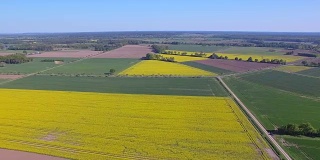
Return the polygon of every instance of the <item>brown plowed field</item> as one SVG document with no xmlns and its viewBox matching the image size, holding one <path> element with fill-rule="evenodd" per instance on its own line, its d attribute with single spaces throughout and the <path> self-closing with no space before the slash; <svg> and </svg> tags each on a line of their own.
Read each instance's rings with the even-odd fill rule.
<svg viewBox="0 0 320 160">
<path fill-rule="evenodd" d="M 14 54 L 16 53 L 0 53 L 0 56 L 4 56 Z"/>
<path fill-rule="evenodd" d="M 275 67 L 280 65 L 276 64 L 262 63 L 250 62 L 240 61 L 230 60 L 212 59 L 207 59 L 209 60 L 205 60 L 195 61 L 195 62 L 211 66 L 228 70 L 236 72 L 246 72 L 248 71 L 261 69 L 271 67 Z"/>
<path fill-rule="evenodd" d="M 104 53 L 95 57 L 96 58 L 137 58 L 139 59 L 146 56 L 146 54 L 152 52 L 152 51 L 151 47 L 140 45 L 127 45 L 120 48 Z"/>
<path fill-rule="evenodd" d="M 22 77 L 25 75 L 1 75 L 0 73 L 0 79 L 17 79 Z"/>
<path fill-rule="evenodd" d="M 34 153 L 18 151 L 4 149 L 0 149 L 0 159 L 7 160 L 66 160 L 66 159 L 55 157 L 44 155 Z"/>
<path fill-rule="evenodd" d="M 100 53 L 102 53 L 98 51 L 82 50 L 69 50 L 65 51 L 60 51 L 44 52 L 40 54 L 30 55 L 27 56 L 30 57 L 46 57 L 51 58 L 49 57 L 56 58 L 82 58 L 99 54 Z"/>
</svg>

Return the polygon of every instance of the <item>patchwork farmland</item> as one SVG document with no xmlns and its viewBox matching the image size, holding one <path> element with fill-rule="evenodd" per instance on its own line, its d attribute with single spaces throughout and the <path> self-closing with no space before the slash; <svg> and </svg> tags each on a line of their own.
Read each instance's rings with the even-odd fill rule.
<svg viewBox="0 0 320 160">
<path fill-rule="evenodd" d="M 274 156 L 273 152 L 256 129 L 252 125 L 233 101 L 228 98 L 228 94 L 215 78 L 217 74 L 212 70 L 203 70 L 202 68 L 189 66 L 180 62 L 194 62 L 200 58 L 194 57 L 184 57 L 178 62 L 167 62 L 152 60 L 139 60 L 147 53 L 141 52 L 141 47 L 145 48 L 147 46 L 125 46 L 116 50 L 94 55 L 83 55 L 78 57 L 73 54 L 60 52 L 59 54 L 70 54 L 56 58 L 57 53 L 43 53 L 42 58 L 34 58 L 34 61 L 25 64 L 9 65 L 2 68 L 1 72 L 8 75 L 2 75 L 3 80 L 11 79 L 12 81 L 1 84 L 0 94 L 4 103 L 13 102 L 10 109 L 2 107 L 0 114 L 2 121 L 0 136 L 1 146 L 8 149 L 19 150 L 73 159 L 103 159 L 107 158 L 152 159 L 189 159 L 198 158 L 205 159 L 209 158 L 248 159 L 269 159 Z M 8 119 L 13 111 L 18 117 Z M 110 76 L 109 69 L 116 69 Z M 51 112 L 50 116 L 43 116 L 47 112 Z M 81 113 L 70 115 L 71 111 Z M 55 64 L 58 60 L 64 63 Z M 38 111 L 30 111 L 35 107 Z M 138 49 L 131 54 L 132 49 Z M 123 99 L 120 104 L 118 99 Z M 22 102 L 25 107 L 21 106 Z"/>
<path fill-rule="evenodd" d="M 165 38 L 140 38 L 146 36 L 169 36 L 156 33 L 141 33 L 137 39 L 127 38 L 133 33 L 123 33 L 114 38 L 119 33 L 112 33 L 107 39 L 93 36 L 85 40 L 80 38 L 74 43 L 52 45 L 53 49 L 39 52 L 39 48 L 27 50 L 1 51 L 12 55 L 0 55 L 0 98 L 1 102 L 0 113 L 0 155 L 9 155 L 29 156 L 41 159 L 201 159 L 271 159 L 275 160 L 286 159 L 317 159 L 319 151 L 318 137 L 320 105 L 319 70 L 315 63 L 310 66 L 303 66 L 302 61 L 310 58 L 287 54 L 287 50 L 277 47 L 253 47 L 233 46 L 234 41 L 216 38 L 212 44 L 205 45 L 198 43 L 187 44 L 194 39 L 181 41 L 182 34 L 175 39 Z M 296 126 L 297 135 L 280 132 L 286 125 Z M 22 41 L 24 45 L 37 38 Z M 221 40 L 229 45 L 218 46 Z M 15 44 L 5 44 L 6 49 Z M 308 126 L 308 132 L 300 127 Z M 253 113 L 253 118 L 244 107 Z M 285 61 L 271 61 L 273 58 Z M 40 44 L 52 40 L 45 39 Z M 271 142 L 269 136 L 276 140 Z M 35 42 L 32 47 L 39 45 Z M 202 34 L 195 34 L 197 38 Z"/>
</svg>

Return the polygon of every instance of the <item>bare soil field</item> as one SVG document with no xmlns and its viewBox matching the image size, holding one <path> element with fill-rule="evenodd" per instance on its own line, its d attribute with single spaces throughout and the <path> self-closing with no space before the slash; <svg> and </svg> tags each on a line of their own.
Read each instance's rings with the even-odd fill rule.
<svg viewBox="0 0 320 160">
<path fill-rule="evenodd" d="M 4 75 L 0 74 L 0 79 L 17 79 L 22 77 L 25 75 Z"/>
<path fill-rule="evenodd" d="M 0 155 L 1 159 L 6 160 L 66 160 L 66 159 L 55 157 L 44 155 L 34 153 L 19 151 L 10 150 L 4 149 L 0 149 Z"/>
<path fill-rule="evenodd" d="M 278 64 L 260 63 L 253 62 L 249 62 L 230 60 L 212 59 L 207 59 L 209 60 L 205 60 L 195 61 L 195 62 L 211 66 L 228 70 L 235 72 L 246 72 L 248 71 L 261 69 L 270 67 L 274 67 L 279 66 Z"/>
<path fill-rule="evenodd" d="M 0 56 L 4 56 L 13 54 L 15 53 L 12 53 L 0 52 Z"/>
<path fill-rule="evenodd" d="M 122 47 L 105 53 L 97 56 L 94 58 L 139 58 L 139 59 L 145 56 L 147 53 L 151 53 L 152 51 L 151 47 L 144 45 L 127 45 Z"/>
<path fill-rule="evenodd" d="M 82 50 L 66 50 L 64 51 L 60 51 L 44 52 L 40 54 L 28 55 L 28 57 L 45 57 L 51 58 L 49 57 L 56 58 L 82 58 L 99 54 L 100 53 L 102 53 L 98 51 Z"/>
</svg>

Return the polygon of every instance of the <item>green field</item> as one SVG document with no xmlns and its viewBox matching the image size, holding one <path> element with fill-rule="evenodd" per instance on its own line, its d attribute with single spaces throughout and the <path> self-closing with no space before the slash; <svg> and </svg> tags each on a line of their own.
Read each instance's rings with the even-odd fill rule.
<svg viewBox="0 0 320 160">
<path fill-rule="evenodd" d="M 281 53 L 281 49 L 268 48 L 260 47 L 232 47 L 221 50 L 220 50 L 216 52 L 223 53 L 238 54 L 242 54 L 257 55 L 282 55 L 286 53 L 282 52 Z M 270 52 L 269 49 L 273 49 L 277 51 L 274 52 Z"/>
<path fill-rule="evenodd" d="M 305 96 L 310 96 L 320 98 L 320 79 L 316 78 L 301 76 L 299 75 L 282 72 L 272 70 L 268 70 L 263 72 L 253 73 L 241 75 L 240 78 L 241 78 L 248 81 L 260 84 L 291 92 Z"/>
<path fill-rule="evenodd" d="M 8 79 L 0 79 L 0 83 L 8 81 Z"/>
<path fill-rule="evenodd" d="M 250 82 L 234 77 L 228 77 L 224 79 L 227 84 L 231 89 L 241 100 L 254 114 L 259 120 L 267 129 L 272 130 L 277 126 L 285 125 L 289 123 L 295 123 L 300 124 L 306 122 L 310 122 L 315 128 L 320 128 L 320 115 L 319 117 L 320 109 L 320 102 L 315 100 L 306 98 L 299 95 L 294 94 L 271 87 L 266 86 Z"/>
<path fill-rule="evenodd" d="M 188 62 L 182 62 L 183 64 L 193 67 L 197 68 L 211 72 L 216 73 L 220 75 L 234 73 L 231 71 L 227 70 L 211 66 L 206 65 L 199 63 L 191 61 L 186 61 Z"/>
<path fill-rule="evenodd" d="M 231 89 L 252 112 L 267 129 L 274 130 L 278 126 L 294 123 L 299 124 L 309 122 L 316 128 L 320 128 L 320 101 L 318 100 L 308 98 L 294 93 L 281 90 L 274 87 L 270 87 L 259 83 L 261 81 L 257 80 L 258 84 L 253 81 L 247 81 L 238 77 L 227 77 L 223 79 Z M 279 136 L 284 138 L 290 145 L 282 145 L 287 152 L 295 159 L 319 159 L 320 143 L 319 139 L 295 137 L 289 136 Z M 299 86 L 296 86 L 296 91 L 300 91 Z M 265 79 L 265 81 L 270 81 L 270 79 Z M 260 75 L 256 75 L 256 76 L 261 78 Z M 277 84 L 281 82 L 273 82 Z M 278 139 L 279 143 L 283 143 Z M 291 88 L 295 88 L 292 85 Z M 314 86 L 315 88 L 320 86 Z"/>
<path fill-rule="evenodd" d="M 301 71 L 302 72 L 297 72 L 297 73 L 310 76 L 319 77 L 320 77 L 320 68 L 310 68 L 312 69 Z"/>
<path fill-rule="evenodd" d="M 13 74 L 27 74 L 41 71 L 54 67 L 59 65 L 54 64 L 54 62 L 40 62 L 41 60 L 46 59 L 53 59 L 51 58 L 34 58 L 32 62 L 25 63 L 19 64 L 8 64 L 4 67 L 1 67 L 0 69 L 0 73 Z M 65 63 L 76 60 L 77 59 L 69 58 L 56 58 L 54 59 L 64 60 Z"/>
<path fill-rule="evenodd" d="M 194 45 L 169 45 L 169 50 L 178 50 L 182 51 L 199 52 L 215 52 L 223 49 L 227 49 L 229 47 L 215 46 L 210 46 Z"/>
<path fill-rule="evenodd" d="M 203 96 L 227 96 L 226 92 L 216 80 L 212 78 L 126 78 L 114 77 L 110 78 L 100 77 L 80 77 L 58 76 L 31 76 L 8 83 L 0 86 L 0 88 L 23 89 L 46 90 L 72 91 L 91 92 L 115 93 L 138 94 L 145 94 L 168 95 L 180 95 Z"/>
<path fill-rule="evenodd" d="M 133 59 L 103 59 L 94 58 L 90 59 L 86 59 L 82 61 L 75 63 L 65 65 L 43 73 L 48 74 L 74 74 L 95 75 L 104 75 L 105 73 L 109 73 L 110 69 L 115 69 L 116 73 L 118 73 L 131 66 L 139 62 L 139 60 Z"/>
<path fill-rule="evenodd" d="M 320 138 L 314 138 L 302 137 L 284 136 L 277 136 L 277 139 L 282 139 L 284 140 L 289 144 L 285 146 L 285 148 L 290 154 L 294 159 L 320 159 Z M 308 158 L 305 157 L 306 154 Z"/>
</svg>

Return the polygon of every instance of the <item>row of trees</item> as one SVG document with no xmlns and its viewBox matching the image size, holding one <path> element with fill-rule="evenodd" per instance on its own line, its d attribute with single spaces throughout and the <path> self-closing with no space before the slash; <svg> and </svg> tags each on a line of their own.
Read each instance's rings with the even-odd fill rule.
<svg viewBox="0 0 320 160">
<path fill-rule="evenodd" d="M 183 56 L 199 57 L 206 57 L 206 54 L 203 52 L 195 52 L 189 55 L 188 54 L 187 52 L 173 51 L 164 51 L 162 54 L 178 55 Z"/>
<path fill-rule="evenodd" d="M 148 53 L 145 58 L 147 60 L 157 60 L 171 62 L 175 62 L 175 61 L 174 57 L 163 57 L 162 55 L 158 54 Z"/>
<path fill-rule="evenodd" d="M 278 127 L 277 133 L 280 134 L 296 136 L 301 136 L 316 137 L 320 137 L 320 129 L 316 129 L 309 123 L 303 123 L 298 125 L 296 124 L 290 124 L 282 126 L 279 129 Z"/>
<path fill-rule="evenodd" d="M 264 63 L 280 64 L 285 65 L 286 63 L 286 61 L 281 59 L 264 59 L 260 61 L 258 59 L 254 59 L 254 61 L 252 57 L 250 57 L 245 61 L 249 62 Z M 228 60 L 228 56 L 219 56 L 215 53 L 214 53 L 208 58 L 215 59 L 224 59 Z M 243 59 L 241 58 L 235 57 L 235 60 L 238 61 L 243 61 Z"/>
<path fill-rule="evenodd" d="M 7 64 L 19 64 L 29 62 L 33 60 L 32 58 L 25 57 L 27 56 L 24 54 L 14 54 L 12 55 L 0 56 L 0 62 L 3 62 Z"/>
<path fill-rule="evenodd" d="M 272 60 L 268 59 L 264 59 L 259 62 L 261 63 L 267 63 L 276 64 L 280 64 L 285 65 L 286 63 L 286 61 L 282 59 L 270 59 Z"/>
<path fill-rule="evenodd" d="M 209 58 L 214 59 L 228 59 L 228 57 L 226 56 L 219 56 L 215 53 L 214 53 L 210 56 L 209 57 Z"/>
</svg>

